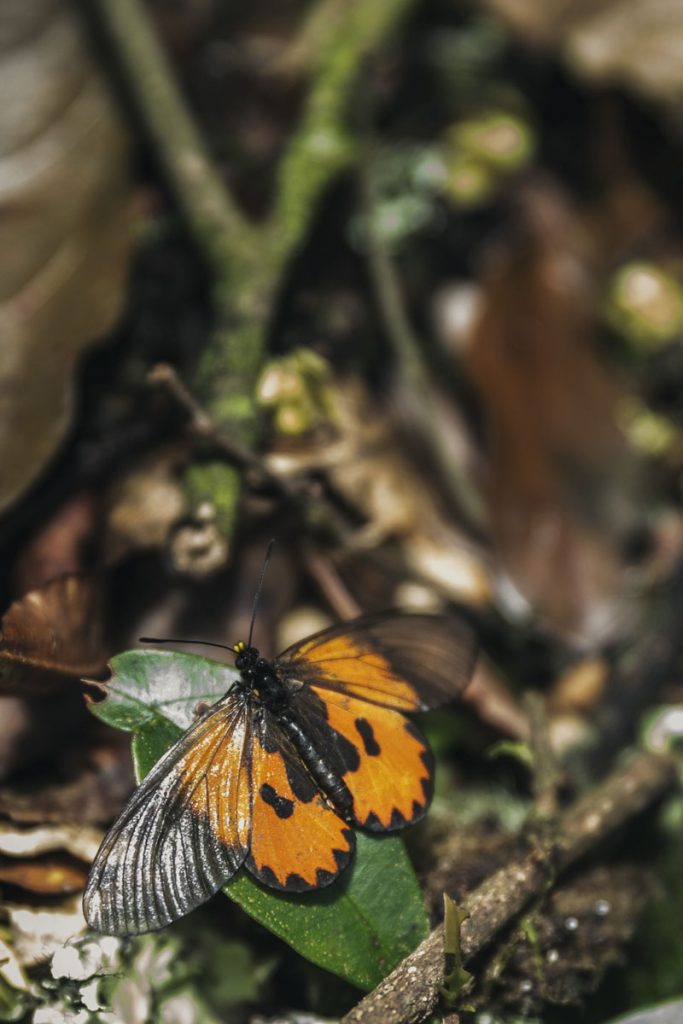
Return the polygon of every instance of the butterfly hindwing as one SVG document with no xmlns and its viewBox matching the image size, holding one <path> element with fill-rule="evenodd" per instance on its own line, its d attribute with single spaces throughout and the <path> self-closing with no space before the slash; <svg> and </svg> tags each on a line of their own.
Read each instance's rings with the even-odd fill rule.
<svg viewBox="0 0 683 1024">
<path fill-rule="evenodd" d="M 207 900 L 233 875 L 247 854 L 251 815 L 251 790 L 249 768 L 245 755 L 250 741 L 251 723 L 248 705 L 242 695 L 228 695 L 183 735 L 143 781 L 104 840 L 93 865 L 84 896 L 84 912 L 90 926 L 103 933 L 130 935 L 161 928 Z"/>
<path fill-rule="evenodd" d="M 292 697 L 293 706 L 302 726 L 318 748 L 325 750 L 328 763 L 342 778 L 352 796 L 355 823 L 366 830 L 382 832 L 399 829 L 415 822 L 423 816 L 431 799 L 433 787 L 433 760 L 429 747 L 416 726 L 400 712 L 339 692 L 311 686 L 301 690 Z"/>
<path fill-rule="evenodd" d="M 287 649 L 275 662 L 276 668 L 286 677 L 333 691 L 340 692 L 399 711 L 412 712 L 435 708 L 457 697 L 469 682 L 476 654 L 476 645 L 473 631 L 463 619 L 438 615 L 404 615 L 394 612 L 370 614 L 327 629 Z"/>
<path fill-rule="evenodd" d="M 310 776 L 300 756 L 273 716 L 263 708 L 255 717 L 251 753 L 251 763 L 254 797 L 250 852 L 245 864 L 251 874 L 272 888 L 296 892 L 320 888 L 332 882 L 350 861 L 354 847 L 354 833 L 335 811 Z"/>
</svg>

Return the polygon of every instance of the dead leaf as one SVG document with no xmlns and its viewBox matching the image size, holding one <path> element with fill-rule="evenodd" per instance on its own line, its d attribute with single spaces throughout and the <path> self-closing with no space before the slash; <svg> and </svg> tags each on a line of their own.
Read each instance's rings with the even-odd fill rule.
<svg viewBox="0 0 683 1024">
<path fill-rule="evenodd" d="M 75 574 L 85 571 L 84 553 L 98 526 L 98 497 L 91 491 L 81 491 L 72 497 L 43 525 L 33 534 L 27 545 L 23 547 L 16 560 L 12 575 L 14 593 L 23 594 L 41 587 L 50 581 L 62 576 Z"/>
<path fill-rule="evenodd" d="M 485 0 L 486 6 L 511 24 L 514 29 L 530 41 L 560 48 L 566 59 L 579 73 L 595 82 L 625 84 L 647 97 L 669 104 L 679 104 L 683 86 L 683 66 L 680 57 L 683 40 L 683 3 L 679 0 L 615 0 L 547 0 L 542 5 L 533 0 Z"/>
<path fill-rule="evenodd" d="M 32 591 L 11 605 L 1 621 L 0 658 L 0 692 L 28 694 L 48 691 L 61 684 L 65 679 L 93 675 L 102 669 L 106 660 L 102 645 L 102 610 L 99 586 L 94 580 L 83 576 L 67 576 L 50 582 L 40 590 Z"/>
<path fill-rule="evenodd" d="M 116 733 L 104 740 L 96 739 L 94 743 L 60 751 L 48 774 L 41 777 L 37 785 L 35 780 L 3 786 L 0 790 L 0 813 L 18 823 L 61 823 L 106 824 L 120 812 L 134 785 L 128 736 Z"/>
<path fill-rule="evenodd" d="M 485 605 L 492 596 L 491 576 L 482 551 L 441 512 L 439 499 L 409 454 L 386 408 L 379 406 L 360 379 L 336 379 L 329 388 L 330 421 L 318 432 L 295 441 L 290 438 L 284 446 L 268 455 L 269 464 L 277 472 L 293 474 L 313 470 L 325 472 L 334 490 L 361 512 L 366 521 L 354 538 L 355 549 L 374 547 L 391 537 L 401 542 L 406 564 L 420 578 L 451 599 L 478 606 Z"/>
<path fill-rule="evenodd" d="M 562 712 L 575 712 L 587 714 L 595 709 L 604 695 L 609 676 L 609 663 L 602 657 L 586 658 L 571 666 L 557 679 L 553 686 L 550 699 L 553 713 Z"/>
<path fill-rule="evenodd" d="M 14 861 L 7 858 L 0 858 L 0 882 L 8 884 L 41 895 L 64 895 L 82 891 L 88 876 L 89 867 L 84 864 L 79 865 L 64 856 L 54 855 L 33 860 L 22 859 Z"/>
<path fill-rule="evenodd" d="M 111 327 L 121 308 L 129 259 L 133 211 L 128 166 L 129 138 L 107 87 L 92 62 L 74 5 L 50 0 L 29 0 L 0 6 L 0 71 L 3 83 L 3 100 L 0 110 L 0 245 L 4 254 L 0 275 L 0 464 L 0 510 L 16 501 L 55 454 L 69 425 L 72 404 L 73 374 L 79 355 Z"/>
<path fill-rule="evenodd" d="M 27 906 L 6 904 L 5 910 L 8 918 L 12 947 L 21 966 L 31 966 L 47 960 L 69 940 L 85 931 L 87 927 L 82 909 L 82 897 L 79 893 L 56 908 L 42 909 Z"/>
<path fill-rule="evenodd" d="M 511 244 L 501 246 L 490 266 L 471 343 L 460 357 L 477 389 L 485 413 L 489 444 L 488 497 L 493 536 L 509 593 L 521 607 L 538 613 L 552 628 L 575 641 L 592 642 L 619 628 L 617 601 L 624 577 L 619 548 L 637 523 L 637 464 L 616 424 L 621 387 L 592 351 L 592 308 L 591 266 L 582 248 L 579 224 L 558 193 L 539 184 L 519 195 L 521 216 L 518 235 Z"/>
<path fill-rule="evenodd" d="M 66 852 L 88 864 L 94 859 L 104 834 L 101 830 L 84 826 L 58 825 L 48 825 L 32 828 L 21 829 L 0 821 L 0 856 L 20 858 L 33 857 L 56 851 Z"/>
</svg>

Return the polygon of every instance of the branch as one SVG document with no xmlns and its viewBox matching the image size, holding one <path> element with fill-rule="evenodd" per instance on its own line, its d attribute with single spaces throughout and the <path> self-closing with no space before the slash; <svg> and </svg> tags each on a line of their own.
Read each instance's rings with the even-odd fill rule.
<svg viewBox="0 0 683 1024">
<path fill-rule="evenodd" d="M 259 418 L 254 393 L 265 351 L 273 304 L 290 259 L 307 235 L 320 198 L 332 179 L 355 158 L 355 146 L 345 127 L 346 108 L 362 62 L 406 14 L 414 0 L 349 0 L 343 5 L 336 0 L 322 0 L 316 11 L 316 47 L 311 50 L 311 83 L 300 122 L 283 157 L 272 215 L 263 226 L 252 226 L 233 203 L 208 156 L 140 0 L 90 0 L 122 69 L 126 82 L 162 168 L 175 193 L 195 243 L 211 271 L 215 329 L 201 358 L 192 388 L 222 432 L 251 447 L 259 436 Z M 240 491 L 240 472 L 222 462 L 191 465 L 184 481 L 192 509 L 209 504 L 215 511 L 217 537 L 215 564 L 205 556 L 206 567 L 216 569 L 225 558 L 235 521 Z"/>
<path fill-rule="evenodd" d="M 392 33 L 416 0 L 347 0 L 343 5 L 337 0 L 326 0 L 315 9 L 316 45 L 310 51 L 312 79 L 302 116 L 280 165 L 279 182 L 270 231 L 281 260 L 288 258 L 309 230 L 312 212 L 331 180 L 358 158 L 360 149 L 345 125 L 350 97 L 361 68 L 367 57 Z"/>
<path fill-rule="evenodd" d="M 178 406 L 187 415 L 189 428 L 195 436 L 208 442 L 223 455 L 229 464 L 226 468 L 234 468 L 249 472 L 257 484 L 268 487 L 296 508 L 303 523 L 309 525 L 324 526 L 334 541 L 343 546 L 348 543 L 352 531 L 340 511 L 322 495 L 314 492 L 308 481 L 291 479 L 270 469 L 251 449 L 224 433 L 204 408 L 193 396 L 170 365 L 162 363 L 151 368 L 147 378 L 150 384 L 163 387 Z"/>
<path fill-rule="evenodd" d="M 487 517 L 484 502 L 470 481 L 466 471 L 451 451 L 443 426 L 435 415 L 435 388 L 425 361 L 419 340 L 414 331 L 406 311 L 401 288 L 392 258 L 376 226 L 371 166 L 365 166 L 361 178 L 368 236 L 368 266 L 384 324 L 387 339 L 393 349 L 399 378 L 411 400 L 410 411 L 413 423 L 439 474 L 441 486 L 467 525 L 476 534 L 484 531 Z"/>
<path fill-rule="evenodd" d="M 494 873 L 462 904 L 469 916 L 461 928 L 462 955 L 466 961 L 486 947 L 500 930 L 514 919 L 532 899 L 544 893 L 557 876 L 663 795 L 677 780 L 677 769 L 674 760 L 649 753 L 641 753 L 566 811 L 550 841 Z M 342 1024 L 416 1024 L 434 1010 L 443 978 L 443 930 L 440 926 L 373 991 L 342 1019 Z"/>
<path fill-rule="evenodd" d="M 159 43 L 144 7 L 138 0 L 91 0 L 91 5 L 106 36 L 163 172 L 173 192 L 193 238 L 214 277 L 224 276 L 227 264 L 236 271 L 239 256 L 255 246 L 258 234 L 231 201 L 208 154 L 175 80 L 173 72 Z"/>
</svg>

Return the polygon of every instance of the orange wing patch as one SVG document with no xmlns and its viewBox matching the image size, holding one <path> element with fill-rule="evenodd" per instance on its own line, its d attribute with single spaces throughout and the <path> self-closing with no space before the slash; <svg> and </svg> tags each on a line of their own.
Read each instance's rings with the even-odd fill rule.
<svg viewBox="0 0 683 1024">
<path fill-rule="evenodd" d="M 346 695 L 313 686 L 313 690 L 325 706 L 328 725 L 353 745 L 359 751 L 358 766 L 346 772 L 342 777 L 353 797 L 355 818 L 360 826 L 373 831 L 390 831 L 402 828 L 422 817 L 431 799 L 433 787 L 433 759 L 426 742 L 416 727 L 399 712 Z"/>
<path fill-rule="evenodd" d="M 353 852 L 355 842 L 352 830 L 335 812 L 308 774 L 299 756 L 284 735 L 264 716 L 256 731 L 252 747 L 253 819 L 250 853 L 245 863 L 251 874 L 269 886 L 287 891 L 303 891 L 320 888 L 332 882 L 348 863 Z"/>
<path fill-rule="evenodd" d="M 250 720 L 243 698 L 228 695 L 188 730 L 147 775 L 103 841 L 92 868 L 84 896 L 84 913 L 90 926 L 106 934 L 130 935 L 161 928 L 206 901 L 234 874 L 246 857 L 250 806 L 248 766 L 244 755 L 250 739 Z"/>
<path fill-rule="evenodd" d="M 243 749 L 247 739 L 248 727 L 246 716 L 236 732 L 240 732 L 231 743 L 226 743 L 227 733 L 214 727 L 198 737 L 187 753 L 183 767 L 183 783 L 187 779 L 192 786 L 188 795 L 188 805 L 197 815 L 205 818 L 212 834 L 226 847 L 246 850 L 249 839 L 249 830 L 251 818 L 251 790 L 249 774 L 244 765 L 236 761 L 234 754 L 236 747 Z"/>
<path fill-rule="evenodd" d="M 361 699 L 382 705 L 386 703 L 395 709 L 409 712 L 418 710 L 422 702 L 414 687 L 393 669 L 387 659 L 379 652 L 356 643 L 348 634 L 332 637 L 326 641 L 313 640 L 298 647 L 293 662 L 292 671 L 301 670 L 303 681 L 318 682 L 331 689 L 345 692 Z"/>
</svg>

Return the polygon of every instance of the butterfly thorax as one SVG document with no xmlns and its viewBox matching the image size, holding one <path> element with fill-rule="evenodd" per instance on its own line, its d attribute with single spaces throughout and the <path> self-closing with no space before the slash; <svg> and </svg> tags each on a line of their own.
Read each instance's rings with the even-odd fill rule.
<svg viewBox="0 0 683 1024">
<path fill-rule="evenodd" d="M 235 647 L 237 654 L 235 664 L 240 673 L 241 678 L 245 688 L 257 693 L 263 705 L 271 711 L 280 714 L 289 704 L 289 696 L 287 688 L 279 678 L 273 665 L 268 661 L 261 657 L 257 649 L 239 642 Z"/>
<path fill-rule="evenodd" d="M 245 689 L 257 693 L 263 706 L 277 717 L 280 727 L 299 753 L 313 779 L 334 804 L 339 812 L 347 819 L 352 819 L 353 803 L 352 797 L 344 781 L 328 764 L 323 750 L 319 749 L 295 715 L 290 700 L 290 691 L 283 682 L 274 666 L 265 659 L 261 658 L 257 649 L 239 642 L 234 649 L 237 655 L 235 664 L 240 672 L 242 683 Z"/>
</svg>

